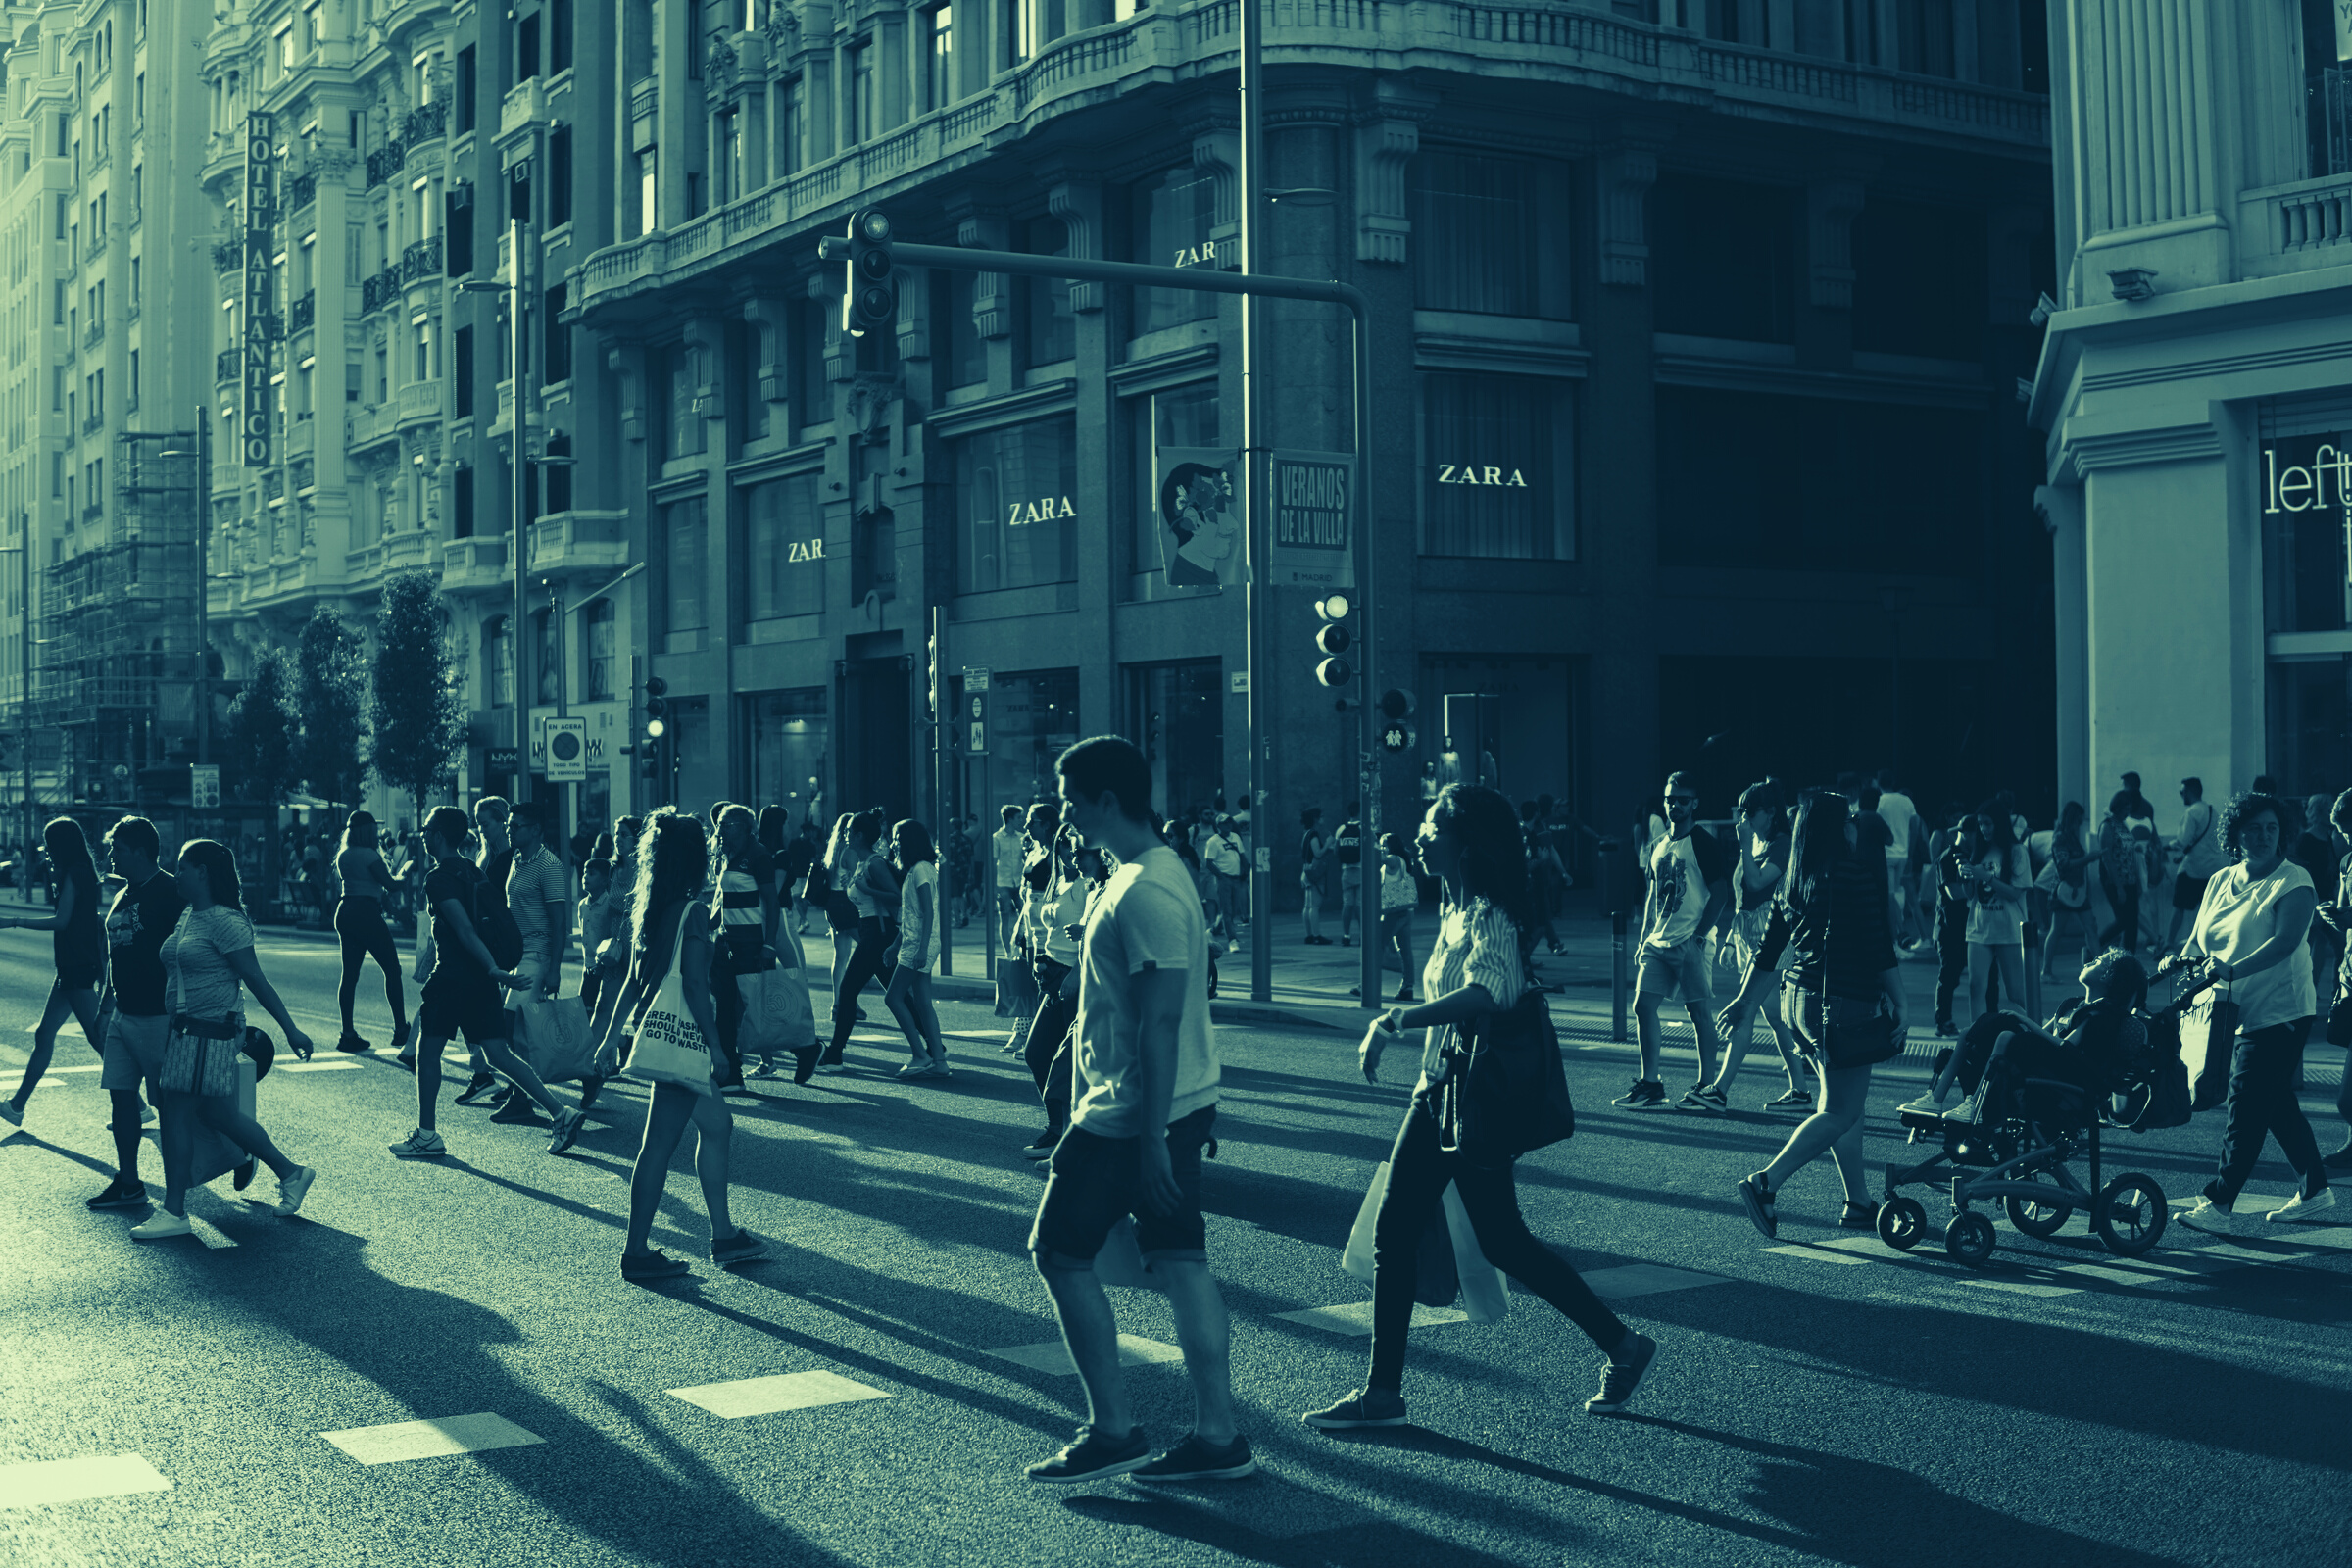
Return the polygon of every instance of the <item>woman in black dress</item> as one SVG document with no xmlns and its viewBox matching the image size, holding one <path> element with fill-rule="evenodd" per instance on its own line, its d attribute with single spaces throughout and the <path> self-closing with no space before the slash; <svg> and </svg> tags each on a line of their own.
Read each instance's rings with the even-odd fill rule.
<svg viewBox="0 0 2352 1568">
<path fill-rule="evenodd" d="M 98 1022 L 99 994 L 105 978 L 106 949 L 97 874 L 90 846 L 78 822 L 63 816 L 51 820 L 43 830 L 43 843 L 57 880 L 56 902 L 51 916 L 0 919 L 0 929 L 51 930 L 56 977 L 35 1034 L 32 1053 L 15 1097 L 0 1103 L 0 1118 L 13 1128 L 22 1124 L 25 1103 L 52 1060 L 57 1032 L 71 1010 L 94 1051 L 103 1044 Z"/>
</svg>

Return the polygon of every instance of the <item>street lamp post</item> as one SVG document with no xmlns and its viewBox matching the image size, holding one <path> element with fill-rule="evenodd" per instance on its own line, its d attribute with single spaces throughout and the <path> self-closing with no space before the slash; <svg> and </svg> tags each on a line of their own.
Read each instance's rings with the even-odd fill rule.
<svg viewBox="0 0 2352 1568">
<path fill-rule="evenodd" d="M 31 550 L 28 513 L 19 512 L 19 544 L 0 548 L 0 553 L 16 553 L 20 559 L 20 617 L 21 647 L 18 713 L 24 829 L 21 878 L 28 876 L 34 833 L 33 771 L 30 745 L 32 730 L 30 717 L 33 696 L 31 591 Z M 18 891 L 23 894 L 26 885 L 21 880 Z"/>
</svg>

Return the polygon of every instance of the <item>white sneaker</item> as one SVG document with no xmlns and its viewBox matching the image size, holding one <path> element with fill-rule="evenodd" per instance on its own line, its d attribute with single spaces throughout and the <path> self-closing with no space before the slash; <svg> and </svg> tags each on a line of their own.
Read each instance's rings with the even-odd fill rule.
<svg viewBox="0 0 2352 1568">
<path fill-rule="evenodd" d="M 1923 1095 L 1897 1107 L 1898 1113 L 1909 1112 L 1925 1115 L 1939 1116 L 1942 1112 L 1941 1102 L 1931 1092 Z"/>
<path fill-rule="evenodd" d="M 128 1233 L 133 1239 L 144 1240 L 166 1239 L 193 1235 L 192 1226 L 184 1216 L 175 1216 L 159 1206 L 148 1219 L 132 1227 Z"/>
<path fill-rule="evenodd" d="M 2181 1224 L 2210 1233 L 2228 1235 L 2235 1232 L 2235 1217 L 2232 1210 L 2216 1204 L 2209 1197 L 2200 1196 L 2193 1206 L 2180 1216 Z"/>
<path fill-rule="evenodd" d="M 2320 1212 L 2334 1207 L 2335 1199 L 2332 1189 L 2324 1187 L 2316 1194 L 2308 1196 L 2298 1194 L 2265 1216 L 2269 1222 L 2292 1222 L 2309 1220 Z"/>
<path fill-rule="evenodd" d="M 281 1216 L 290 1216 L 298 1212 L 307 1194 L 318 1174 L 314 1167 L 301 1166 L 279 1183 L 279 1199 L 274 1211 Z"/>
</svg>

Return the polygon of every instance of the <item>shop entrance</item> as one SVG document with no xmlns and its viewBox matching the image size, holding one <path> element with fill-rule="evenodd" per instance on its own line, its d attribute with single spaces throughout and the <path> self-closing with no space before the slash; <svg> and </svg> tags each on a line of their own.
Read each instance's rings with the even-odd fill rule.
<svg viewBox="0 0 2352 1568">
<path fill-rule="evenodd" d="M 840 665 L 840 809 L 855 811 L 879 807 L 893 822 L 910 815 L 914 806 L 911 728 L 913 668 L 910 659 L 902 656 L 879 659 L 845 661 Z"/>
</svg>

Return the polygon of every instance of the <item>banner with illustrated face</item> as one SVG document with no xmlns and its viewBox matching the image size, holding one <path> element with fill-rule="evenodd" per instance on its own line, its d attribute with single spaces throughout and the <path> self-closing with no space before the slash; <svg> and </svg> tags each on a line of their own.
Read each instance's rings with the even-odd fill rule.
<svg viewBox="0 0 2352 1568">
<path fill-rule="evenodd" d="M 1249 580 L 1243 513 L 1242 472 L 1239 453 L 1233 450 L 1160 447 L 1154 491 L 1157 528 L 1164 571 L 1170 586 L 1239 585 Z"/>
</svg>

